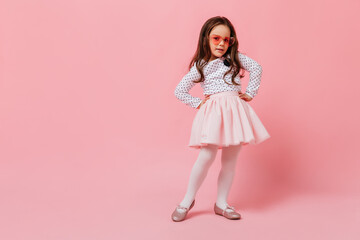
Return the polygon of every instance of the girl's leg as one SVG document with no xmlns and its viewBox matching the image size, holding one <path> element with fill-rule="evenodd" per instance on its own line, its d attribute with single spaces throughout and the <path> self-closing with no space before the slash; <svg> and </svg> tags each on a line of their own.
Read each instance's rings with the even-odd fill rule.
<svg viewBox="0 0 360 240">
<path fill-rule="evenodd" d="M 199 189 L 207 174 L 209 169 L 215 158 L 217 153 L 218 147 L 217 145 L 209 144 L 208 145 L 201 148 L 197 159 L 193 167 L 191 172 L 189 181 L 186 194 L 180 205 L 188 208 L 190 206 L 194 199 L 198 190 Z"/>
<path fill-rule="evenodd" d="M 235 173 L 237 160 L 241 149 L 242 145 L 232 145 L 228 147 L 223 147 L 222 150 L 221 162 L 222 166 L 218 179 L 218 191 L 216 205 L 221 208 L 224 209 L 226 208 L 228 195 L 230 190 Z"/>
</svg>

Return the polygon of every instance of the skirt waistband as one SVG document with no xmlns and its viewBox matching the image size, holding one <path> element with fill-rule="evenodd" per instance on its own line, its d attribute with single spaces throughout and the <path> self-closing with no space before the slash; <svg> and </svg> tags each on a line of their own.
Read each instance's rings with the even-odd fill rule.
<svg viewBox="0 0 360 240">
<path fill-rule="evenodd" d="M 210 99 L 223 96 L 239 96 L 240 93 L 237 91 L 227 91 L 223 92 L 219 92 L 214 94 L 208 95 L 205 96 L 210 96 Z"/>
</svg>

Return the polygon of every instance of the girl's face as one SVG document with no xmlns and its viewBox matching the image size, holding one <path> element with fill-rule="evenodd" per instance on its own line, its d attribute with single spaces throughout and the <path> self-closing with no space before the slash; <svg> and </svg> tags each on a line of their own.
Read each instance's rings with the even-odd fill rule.
<svg viewBox="0 0 360 240">
<path fill-rule="evenodd" d="M 210 61 L 222 56 L 228 49 L 229 48 L 230 36 L 230 29 L 225 25 L 216 25 L 212 30 L 209 35 L 209 44 L 211 51 L 212 55 L 210 59 Z"/>
</svg>

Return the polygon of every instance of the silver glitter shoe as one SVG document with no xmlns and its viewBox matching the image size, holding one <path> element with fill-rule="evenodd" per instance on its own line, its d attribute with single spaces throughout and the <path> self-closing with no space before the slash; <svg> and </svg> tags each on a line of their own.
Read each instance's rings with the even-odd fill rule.
<svg viewBox="0 0 360 240">
<path fill-rule="evenodd" d="M 173 213 L 172 214 L 172 220 L 176 222 L 183 221 L 186 217 L 187 214 L 194 205 L 195 201 L 195 198 L 192 203 L 189 207 L 189 208 L 184 207 L 179 204 L 175 209 Z M 183 211 L 179 212 L 178 209 L 184 209 L 185 211 L 185 212 Z"/>
<path fill-rule="evenodd" d="M 215 202 L 214 207 L 214 212 L 218 215 L 224 216 L 226 218 L 233 220 L 240 219 L 241 217 L 241 215 L 237 212 L 236 212 L 234 207 L 230 206 L 227 204 L 226 208 L 224 209 L 219 208 Z M 233 211 L 226 211 L 227 209 L 231 209 Z"/>
</svg>

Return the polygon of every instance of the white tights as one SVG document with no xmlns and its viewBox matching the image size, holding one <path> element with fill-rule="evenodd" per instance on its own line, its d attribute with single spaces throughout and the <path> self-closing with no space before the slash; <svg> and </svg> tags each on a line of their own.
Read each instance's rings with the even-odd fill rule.
<svg viewBox="0 0 360 240">
<path fill-rule="evenodd" d="M 197 159 L 193 167 L 191 172 L 187 190 L 185 196 L 180 205 L 188 208 L 191 204 L 195 197 L 197 192 L 204 180 L 207 175 L 208 171 L 214 160 L 216 156 L 218 149 L 217 145 L 210 144 L 201 148 Z M 235 174 L 236 164 L 239 154 L 242 145 L 230 145 L 232 146 L 222 148 L 222 152 L 221 161 L 222 166 L 218 178 L 218 190 L 216 203 L 218 207 L 224 209 L 227 203 L 227 199 L 233 180 Z"/>
</svg>

